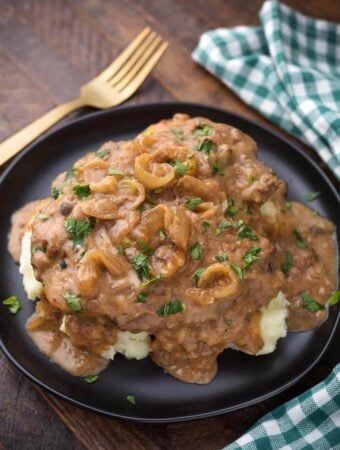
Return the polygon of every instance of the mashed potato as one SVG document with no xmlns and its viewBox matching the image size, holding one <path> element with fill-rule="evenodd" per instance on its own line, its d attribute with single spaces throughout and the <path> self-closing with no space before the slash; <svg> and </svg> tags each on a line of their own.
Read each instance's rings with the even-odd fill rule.
<svg viewBox="0 0 340 450">
<path fill-rule="evenodd" d="M 34 271 L 31 261 L 31 243 L 32 231 L 30 223 L 26 227 L 26 229 L 22 240 L 20 262 L 20 266 L 19 270 L 23 277 L 23 284 L 29 300 L 35 300 L 40 297 L 43 289 L 42 283 L 35 278 Z"/>
</svg>

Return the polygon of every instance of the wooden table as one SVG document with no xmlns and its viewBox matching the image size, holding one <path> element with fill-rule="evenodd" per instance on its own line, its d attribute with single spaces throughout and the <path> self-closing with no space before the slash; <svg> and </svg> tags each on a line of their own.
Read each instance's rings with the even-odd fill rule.
<svg viewBox="0 0 340 450">
<path fill-rule="evenodd" d="M 221 0 L 29 0 L 0 0 L 0 141 L 30 122 L 54 106 L 75 96 L 81 84 L 92 77 L 114 58 L 144 26 L 149 25 L 170 41 L 170 47 L 152 74 L 134 97 L 129 100 L 128 104 L 174 100 L 200 102 L 225 108 L 265 123 L 264 119 L 245 105 L 225 87 L 193 62 L 189 56 L 202 32 L 217 27 L 258 23 L 258 11 L 263 1 Z M 0 448 L 45 450 L 64 449 L 188 449 L 217 449 L 234 440 L 266 412 L 300 393 L 325 377 L 338 360 L 340 332 L 321 362 L 299 383 L 284 393 L 253 407 L 218 417 L 199 421 L 164 425 L 138 424 L 106 418 L 79 409 L 55 398 L 35 386 L 10 365 L 0 353 Z M 305 13 L 340 22 L 339 0 L 290 0 L 286 2 Z M 91 110 L 84 110 L 74 115 L 87 114 Z"/>
</svg>

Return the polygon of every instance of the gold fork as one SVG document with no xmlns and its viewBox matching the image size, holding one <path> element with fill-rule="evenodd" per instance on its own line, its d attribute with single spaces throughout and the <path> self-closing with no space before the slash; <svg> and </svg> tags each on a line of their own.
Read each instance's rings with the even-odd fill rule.
<svg viewBox="0 0 340 450">
<path fill-rule="evenodd" d="M 163 39 L 148 27 L 143 30 L 113 62 L 96 77 L 81 87 L 80 97 L 56 107 L 0 144 L 0 166 L 19 152 L 26 146 L 60 120 L 75 110 L 84 106 L 90 106 L 102 109 L 113 107 L 122 103 L 135 93 L 156 64 L 168 46 L 168 42 L 161 40 Z"/>
</svg>

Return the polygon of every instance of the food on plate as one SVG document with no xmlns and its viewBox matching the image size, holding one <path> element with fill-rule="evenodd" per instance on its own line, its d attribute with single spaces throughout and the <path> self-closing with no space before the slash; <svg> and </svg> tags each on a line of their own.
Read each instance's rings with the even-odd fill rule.
<svg viewBox="0 0 340 450">
<path fill-rule="evenodd" d="M 274 351 L 278 341 L 290 331 L 302 331 L 317 327 L 327 318 L 329 299 L 336 288 L 336 245 L 333 224 L 302 203 L 286 201 L 286 183 L 277 177 L 272 169 L 257 159 L 256 143 L 239 129 L 204 118 L 177 114 L 173 118 L 151 125 L 133 140 L 106 143 L 98 151 L 85 155 L 52 182 L 51 196 L 28 204 L 14 214 L 9 239 L 9 250 L 15 261 L 19 262 L 28 299 L 38 299 L 34 313 L 27 323 L 27 331 L 41 351 L 71 374 L 84 377 L 99 374 L 119 352 L 127 358 L 141 359 L 149 356 L 168 373 L 185 382 L 202 384 L 211 382 L 217 372 L 217 358 L 226 348 L 236 349 L 251 355 L 264 355 Z"/>
</svg>

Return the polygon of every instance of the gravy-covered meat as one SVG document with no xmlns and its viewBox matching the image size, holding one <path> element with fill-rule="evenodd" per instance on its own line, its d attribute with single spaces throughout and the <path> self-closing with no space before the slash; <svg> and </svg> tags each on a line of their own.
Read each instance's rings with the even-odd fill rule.
<svg viewBox="0 0 340 450">
<path fill-rule="evenodd" d="M 81 376 L 98 373 L 117 352 L 138 359 L 150 354 L 155 363 L 180 380 L 192 383 L 209 383 L 217 372 L 217 356 L 227 348 L 237 349 L 254 356 L 274 351 L 277 339 L 286 335 L 286 317 L 289 330 L 299 331 L 318 326 L 327 316 L 329 298 L 336 288 L 336 267 L 334 225 L 302 204 L 286 202 L 286 184 L 274 174 L 272 169 L 256 158 L 256 142 L 239 130 L 227 125 L 214 123 L 207 119 L 177 114 L 172 118 L 152 125 L 131 141 L 110 142 L 75 162 L 74 166 L 57 177 L 52 184 L 51 198 L 36 205 L 29 204 L 14 215 L 9 248 L 15 260 L 20 260 L 18 244 L 29 221 L 31 232 L 31 259 L 35 277 L 42 286 L 41 298 L 27 328 L 38 347 L 70 373 Z M 275 314 L 276 333 L 266 333 Z"/>
</svg>

